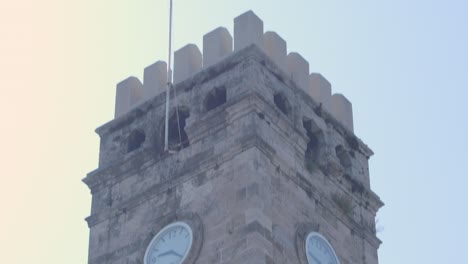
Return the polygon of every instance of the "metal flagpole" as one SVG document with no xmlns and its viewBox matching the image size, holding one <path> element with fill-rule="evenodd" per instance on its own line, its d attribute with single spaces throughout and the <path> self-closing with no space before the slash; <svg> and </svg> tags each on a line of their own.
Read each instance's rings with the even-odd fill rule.
<svg viewBox="0 0 468 264">
<path fill-rule="evenodd" d="M 170 98 L 170 89 L 172 86 L 172 72 L 171 67 L 172 45 L 172 4 L 173 0 L 170 0 L 170 4 L 169 25 L 169 41 L 168 56 L 167 73 L 167 77 L 166 98 L 166 107 L 165 128 L 165 145 L 164 150 L 167 151 L 169 150 L 168 141 L 168 136 L 169 128 L 168 130 L 169 122 L 169 112 L 170 108 L 169 104 Z"/>
</svg>

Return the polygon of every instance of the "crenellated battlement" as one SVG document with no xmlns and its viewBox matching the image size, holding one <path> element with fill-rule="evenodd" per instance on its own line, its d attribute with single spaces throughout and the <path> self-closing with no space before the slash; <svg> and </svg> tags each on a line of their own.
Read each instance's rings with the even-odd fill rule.
<svg viewBox="0 0 468 264">
<path fill-rule="evenodd" d="M 188 44 L 174 52 L 173 80 L 175 84 L 179 83 L 201 71 L 212 66 L 227 57 L 253 44 L 263 50 L 271 59 L 296 85 L 302 89 L 343 125 L 353 132 L 352 103 L 342 94 L 332 94 L 331 83 L 318 73 L 309 73 L 309 62 L 297 52 L 287 52 L 287 42 L 274 32 L 264 32 L 262 20 L 250 10 L 234 19 L 234 39 L 226 28 L 220 27 L 204 35 L 203 40 L 203 54 L 195 44 Z M 142 83 L 135 77 L 128 78 L 117 84 L 116 94 L 115 117 L 120 117 L 145 101 L 165 91 L 165 86 L 167 82 L 167 62 L 159 61 L 145 68 L 144 73 L 144 82 Z"/>
</svg>

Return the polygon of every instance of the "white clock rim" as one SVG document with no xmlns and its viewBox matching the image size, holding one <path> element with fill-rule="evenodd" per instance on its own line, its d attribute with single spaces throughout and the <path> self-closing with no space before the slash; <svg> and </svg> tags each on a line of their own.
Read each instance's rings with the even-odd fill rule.
<svg viewBox="0 0 468 264">
<path fill-rule="evenodd" d="M 178 221 L 167 225 L 158 232 L 152 239 L 148 245 L 148 246 L 145 252 L 144 259 L 144 264 L 151 264 L 147 262 L 147 258 L 149 250 L 158 237 L 162 234 L 167 230 L 175 226 L 181 226 L 185 228 L 189 232 L 190 236 L 190 240 L 188 248 L 188 250 L 183 257 L 181 261 L 182 264 L 183 262 L 189 254 L 193 241 L 193 233 L 191 227 L 186 223 L 182 221 Z"/>
<path fill-rule="evenodd" d="M 306 240 L 305 247 L 306 259 L 309 264 L 310 262 L 309 257 L 307 253 L 308 243 L 309 245 L 309 239 L 312 237 L 318 237 L 325 241 L 325 242 L 331 250 L 335 259 L 337 263 L 338 264 L 340 264 L 340 262 L 338 258 L 334 249 L 330 243 L 324 236 L 317 232 L 311 232 L 307 235 Z"/>
</svg>

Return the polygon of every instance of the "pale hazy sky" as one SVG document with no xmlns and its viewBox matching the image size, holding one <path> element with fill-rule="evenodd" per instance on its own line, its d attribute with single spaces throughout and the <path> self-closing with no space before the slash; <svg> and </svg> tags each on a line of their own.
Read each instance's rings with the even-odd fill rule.
<svg viewBox="0 0 468 264">
<path fill-rule="evenodd" d="M 353 103 L 355 131 L 376 153 L 370 160 L 371 186 L 386 204 L 378 216 L 378 235 L 383 241 L 379 254 L 380 264 L 435 263 L 467 263 L 468 211 L 468 174 L 463 166 L 468 162 L 468 2 L 461 0 L 325 0 L 268 0 L 249 1 L 205 0 L 175 0 L 175 49 L 190 42 L 198 44 L 201 50 L 203 34 L 219 26 L 225 26 L 232 32 L 233 17 L 251 9 L 264 21 L 265 30 L 276 30 L 288 43 L 288 50 L 300 52 L 309 62 L 311 71 L 320 72 L 331 81 L 334 91 L 345 94 Z M 115 84 L 131 75 L 142 77 L 143 69 L 154 61 L 166 59 L 167 41 L 167 14 L 168 0 L 22 0 L 14 1 L 0 0 L 0 163 L 1 167 L 0 216 L 0 262 L 5 263 L 83 264 L 87 259 L 88 229 L 84 219 L 89 213 L 91 195 L 80 179 L 97 167 L 99 140 L 93 129 L 113 118 Z"/>
</svg>

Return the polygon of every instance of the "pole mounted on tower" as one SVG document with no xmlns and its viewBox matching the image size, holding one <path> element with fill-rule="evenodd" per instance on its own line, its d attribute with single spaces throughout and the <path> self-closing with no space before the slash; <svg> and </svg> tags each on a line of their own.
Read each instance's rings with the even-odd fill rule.
<svg viewBox="0 0 468 264">
<path fill-rule="evenodd" d="M 166 153 L 169 149 L 168 137 L 169 129 L 168 130 L 169 122 L 169 112 L 170 108 L 169 104 L 170 100 L 170 92 L 172 85 L 172 72 L 171 67 L 172 45 L 172 11 L 173 7 L 172 0 L 170 0 L 169 21 L 169 39 L 168 54 L 167 75 L 166 99 L 166 106 L 165 127 L 165 145 L 164 150 Z"/>
</svg>

